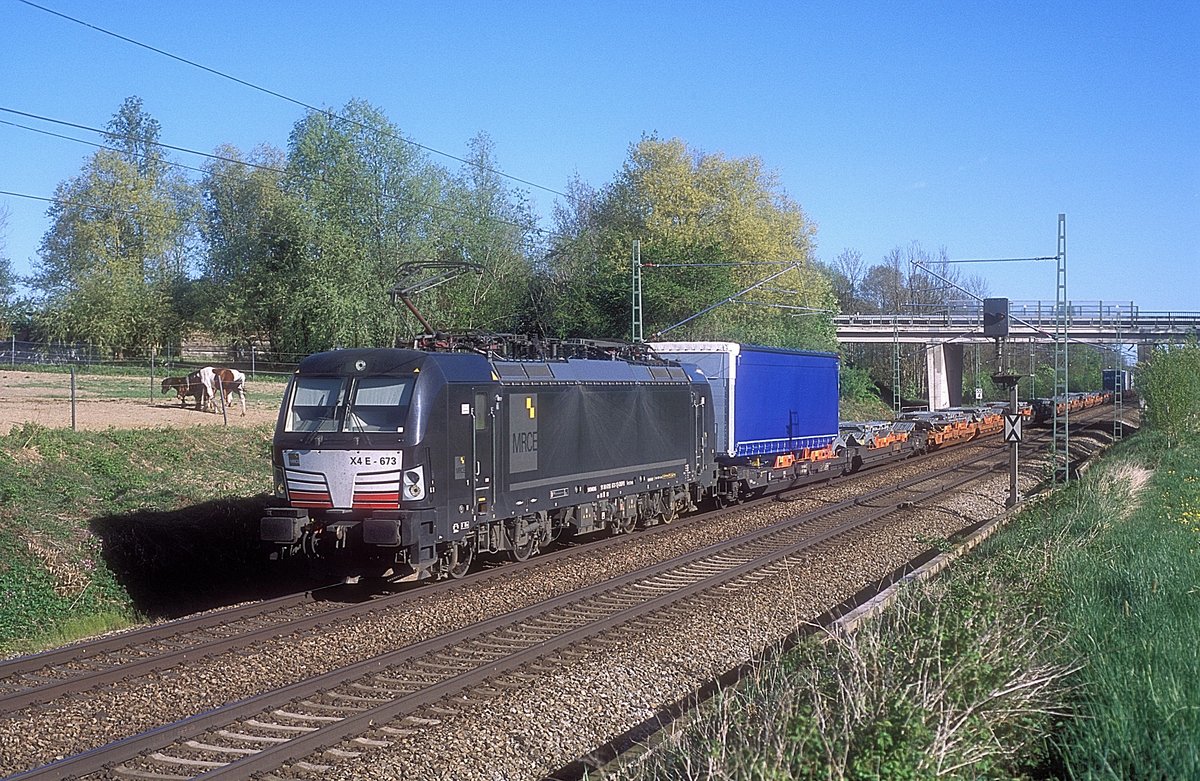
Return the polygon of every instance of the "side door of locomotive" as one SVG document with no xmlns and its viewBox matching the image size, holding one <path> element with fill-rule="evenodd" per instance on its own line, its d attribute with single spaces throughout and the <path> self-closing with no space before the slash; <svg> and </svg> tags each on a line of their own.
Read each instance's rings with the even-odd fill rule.
<svg viewBox="0 0 1200 781">
<path fill-rule="evenodd" d="M 491 519 L 495 497 L 495 458 L 497 437 L 495 389 L 489 386 L 472 386 L 471 392 L 472 456 L 473 468 L 471 478 L 474 517 L 477 522 Z"/>
<path fill-rule="evenodd" d="M 695 448 L 695 469 L 697 474 L 702 474 L 705 468 L 710 463 L 709 452 L 710 447 L 709 436 L 709 431 L 712 430 L 713 408 L 710 395 L 693 388 L 691 393 L 693 412 L 693 428 Z"/>
</svg>

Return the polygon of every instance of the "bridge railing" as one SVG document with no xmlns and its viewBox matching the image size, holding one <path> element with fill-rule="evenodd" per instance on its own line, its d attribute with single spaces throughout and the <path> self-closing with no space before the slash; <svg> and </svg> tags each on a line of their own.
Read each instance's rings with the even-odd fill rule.
<svg viewBox="0 0 1200 781">
<path fill-rule="evenodd" d="M 1159 336 L 1174 338 L 1200 337 L 1200 312 L 1142 310 L 1132 302 L 1069 302 L 1066 308 L 1067 326 L 1071 331 L 1110 335 L 1121 334 L 1133 338 Z M 966 332 L 979 331 L 982 327 L 982 306 L 975 302 L 953 302 L 944 305 L 914 307 L 912 311 L 893 314 L 871 313 L 850 313 L 837 316 L 834 324 L 840 329 L 861 329 L 877 336 L 889 331 Z M 1025 335 L 1031 325 L 1035 332 L 1050 333 L 1055 330 L 1062 310 L 1054 303 L 1039 301 L 1011 301 L 1012 331 Z"/>
<path fill-rule="evenodd" d="M 1165 327 L 1169 329 L 1189 328 L 1200 323 L 1200 312 L 1151 311 L 1141 310 L 1134 302 L 1074 301 L 1066 305 L 1066 318 L 1068 325 L 1077 323 L 1103 327 L 1107 325 Z M 872 313 L 845 313 L 836 317 L 836 322 L 843 324 L 883 327 L 894 323 L 898 326 L 964 326 L 982 322 L 982 305 L 976 302 L 954 302 L 940 305 L 921 305 L 906 312 L 894 314 Z M 1011 317 L 1041 326 L 1053 326 L 1059 319 L 1062 311 L 1055 302 L 1035 301 L 1010 301 L 1009 312 Z"/>
</svg>

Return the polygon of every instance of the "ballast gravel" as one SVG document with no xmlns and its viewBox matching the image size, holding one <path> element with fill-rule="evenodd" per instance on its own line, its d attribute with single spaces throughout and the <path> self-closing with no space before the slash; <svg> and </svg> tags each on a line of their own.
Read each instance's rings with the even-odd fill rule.
<svg viewBox="0 0 1200 781">
<path fill-rule="evenodd" d="M 682 698 L 707 681 L 740 664 L 807 621 L 971 523 L 1002 512 L 1008 476 L 999 474 L 982 485 L 907 512 L 883 534 L 797 565 L 717 599 L 702 600 L 693 615 L 669 626 L 633 633 L 612 652 L 573 654 L 569 663 L 549 663 L 535 687 L 505 688 L 494 698 L 456 703 L 454 715 L 443 715 L 401 737 L 374 735 L 391 745 L 371 749 L 355 746 L 360 758 L 309 758 L 334 767 L 319 776 L 325 779 L 392 779 L 403 777 L 470 779 L 537 779 L 650 717 L 657 709 Z M 629 545 L 591 554 L 584 545 L 577 555 L 480 585 L 466 580 L 460 589 L 420 598 L 348 623 L 335 623 L 305 634 L 282 637 L 234 654 L 192 662 L 97 691 L 81 701 L 64 701 L 0 716 L 0 769 L 14 773 L 212 708 L 301 680 L 598 582 L 933 469 L 956 456 L 950 451 L 893 469 L 795 492 L 787 501 L 775 502 L 654 535 L 632 536 Z M 1021 491 L 1033 490 L 1046 468 L 1033 459 L 1022 465 Z"/>
</svg>

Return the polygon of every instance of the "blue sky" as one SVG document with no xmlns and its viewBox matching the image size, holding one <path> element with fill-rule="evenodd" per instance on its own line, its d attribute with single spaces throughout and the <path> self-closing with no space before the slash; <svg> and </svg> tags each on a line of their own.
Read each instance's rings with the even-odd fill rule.
<svg viewBox="0 0 1200 781">
<path fill-rule="evenodd" d="M 827 261 L 851 247 L 875 264 L 892 248 L 916 240 L 931 251 L 944 246 L 951 258 L 1031 257 L 1055 254 L 1058 213 L 1067 214 L 1069 297 L 1076 301 L 1131 301 L 1146 311 L 1200 311 L 1200 2 L 715 3 L 705 2 L 174 2 L 37 0 L 39 4 L 317 106 L 336 108 L 357 97 L 382 108 L 410 139 L 461 156 L 471 135 L 487 131 L 505 173 L 559 191 L 575 173 L 596 187 L 610 181 L 642 134 L 678 137 L 700 152 L 759 157 L 817 225 L 817 258 Z M 263 142 L 282 147 L 302 108 L 11 0 L 0 0 L 0 106 L 101 128 L 128 95 L 138 95 L 162 127 L 163 142 L 206 152 L 226 142 L 247 150 Z M 48 198 L 59 182 L 76 174 L 92 149 L 0 124 L 0 189 Z M 987 280 L 991 294 L 1019 300 L 1055 299 L 1054 263 L 966 265 Z M 18 273 L 27 273 L 47 224 L 45 203 L 0 195 L 10 213 L 4 241 Z M 548 215 L 555 195 L 532 188 L 539 212 Z M 34 123 L 0 112 L 0 120 Z"/>
</svg>

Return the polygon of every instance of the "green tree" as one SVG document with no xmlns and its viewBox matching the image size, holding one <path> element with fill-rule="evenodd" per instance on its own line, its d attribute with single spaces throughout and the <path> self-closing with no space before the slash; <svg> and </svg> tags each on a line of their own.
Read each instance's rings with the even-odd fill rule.
<svg viewBox="0 0 1200 781">
<path fill-rule="evenodd" d="M 1148 361 L 1140 365 L 1137 375 L 1137 385 L 1145 400 L 1148 425 L 1164 433 L 1170 444 L 1200 433 L 1200 347 L 1194 339 L 1186 345 L 1160 346 L 1155 348 Z"/>
<path fill-rule="evenodd" d="M 493 142 L 486 134 L 479 134 L 468 142 L 469 151 L 461 170 L 447 184 L 444 197 L 433 215 L 435 243 L 431 260 L 450 263 L 472 263 L 480 269 L 479 273 L 465 274 L 425 295 L 416 302 L 435 328 L 442 330 L 524 331 L 531 327 L 531 283 L 533 270 L 529 252 L 536 229 L 536 220 L 525 193 L 508 187 L 498 171 Z M 408 332 L 416 331 L 415 321 L 405 321 Z"/>
<path fill-rule="evenodd" d="M 78 176 L 59 185 L 48 213 L 52 225 L 43 237 L 30 285 L 45 300 L 41 322 L 50 338 L 85 340 L 112 351 L 142 351 L 176 338 L 181 326 L 175 297 L 185 278 L 192 241 L 192 194 L 184 179 L 170 175 L 157 143 L 159 124 L 143 111 L 140 98 L 128 98 L 108 126 L 111 147 L 92 154 Z"/>
<path fill-rule="evenodd" d="M 640 240 L 643 269 L 643 309 L 646 335 L 670 327 L 710 305 L 729 298 L 794 262 L 795 267 L 766 286 L 760 287 L 670 333 L 670 338 L 720 338 L 790 346 L 829 347 L 834 343 L 829 313 L 837 303 L 828 280 L 811 266 L 811 245 L 815 230 L 799 206 L 784 194 L 775 173 L 766 170 L 759 158 L 734 159 L 692 151 L 680 140 L 649 137 L 631 147 L 628 159 L 612 183 L 599 193 L 575 184 L 570 202 L 555 212 L 556 236 L 547 258 L 545 272 L 556 281 L 556 294 L 547 308 L 551 329 L 564 335 L 619 338 L 628 335 L 633 240 Z"/>
<path fill-rule="evenodd" d="M 306 352 L 338 346 L 391 345 L 398 334 L 398 315 L 390 297 L 401 264 L 435 256 L 434 214 L 442 205 L 446 173 L 428 162 L 416 146 L 405 141 L 398 130 L 379 110 L 362 101 L 350 101 L 338 117 L 313 111 L 297 123 L 289 140 L 287 190 L 296 193 L 309 226 L 290 304 L 284 315 L 279 344 L 292 352 Z"/>
<path fill-rule="evenodd" d="M 377 108 L 354 100 L 337 115 L 313 111 L 295 123 L 286 153 L 264 146 L 247 155 L 225 146 L 207 167 L 202 183 L 206 235 L 210 250 L 196 294 L 197 304 L 210 311 L 215 328 L 236 339 L 267 345 L 277 355 L 291 357 L 337 346 L 391 345 L 395 337 L 398 317 L 389 297 L 399 264 L 411 258 L 427 256 L 419 245 L 429 245 L 431 204 L 436 205 L 441 193 L 440 177 Z"/>
<path fill-rule="evenodd" d="M 217 150 L 219 159 L 209 164 L 201 184 L 205 217 L 205 233 L 209 248 L 202 275 L 196 287 L 193 317 L 206 317 L 216 331 L 239 342 L 268 346 L 278 353 L 296 347 L 290 337 L 299 325 L 295 301 L 303 295 L 305 262 L 312 226 L 301 200 L 286 189 L 286 158 L 281 151 L 265 146 L 246 156 L 228 145 Z"/>
</svg>

